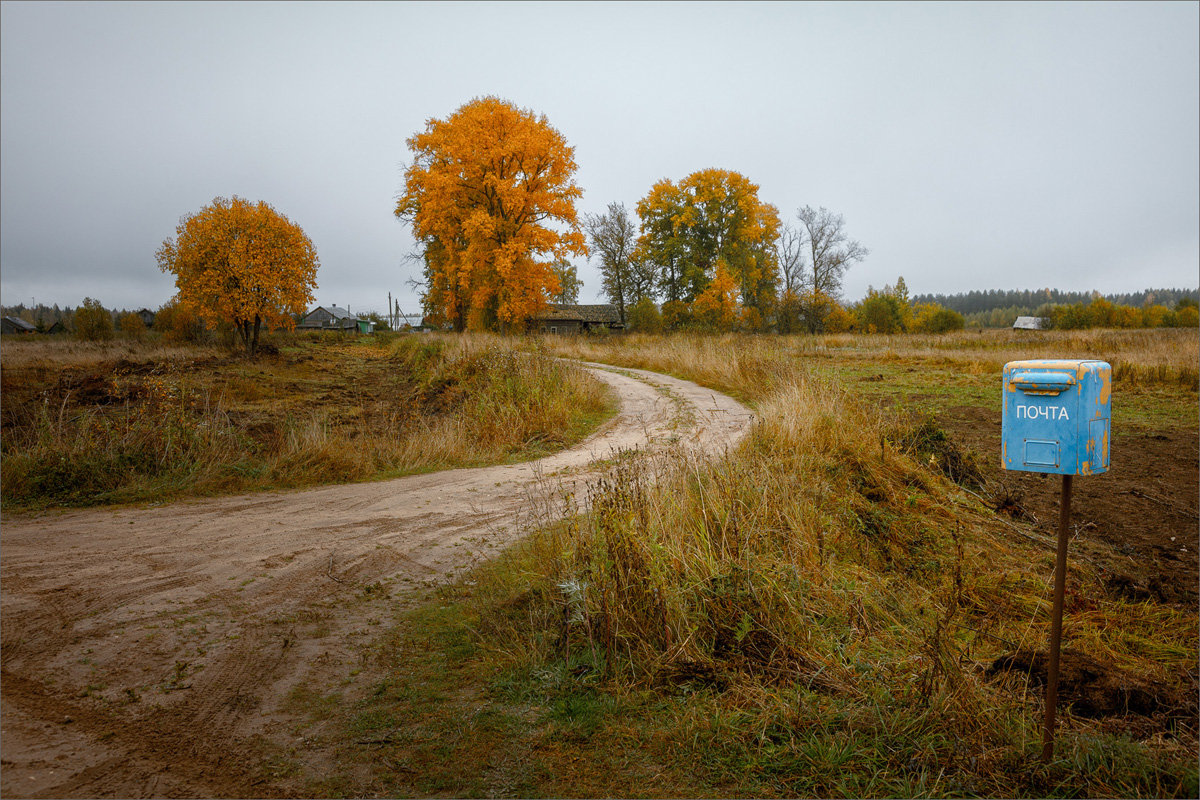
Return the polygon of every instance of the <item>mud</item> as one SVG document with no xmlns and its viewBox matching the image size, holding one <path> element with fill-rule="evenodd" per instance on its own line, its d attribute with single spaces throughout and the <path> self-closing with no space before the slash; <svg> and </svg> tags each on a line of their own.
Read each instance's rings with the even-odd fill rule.
<svg viewBox="0 0 1200 800">
<path fill-rule="evenodd" d="M 1196 609 L 1200 582 L 1200 511 L 1197 507 L 1200 488 L 1200 430 L 1193 426 L 1167 430 L 1123 429 L 1113 426 L 1110 472 L 1073 480 L 1072 521 L 1073 535 L 1081 541 L 1103 543 L 1114 554 L 1103 562 L 1109 590 L 1133 600 L 1151 599 Z M 962 405 L 943 412 L 937 420 L 956 442 L 970 450 L 986 483 L 988 496 L 999 509 L 1030 521 L 1047 536 L 1056 536 L 1061 490 L 1060 476 L 1006 471 L 999 466 L 1001 411 Z"/>
<path fill-rule="evenodd" d="M 679 447 L 719 453 L 750 430 L 749 411 L 725 395 L 680 380 L 635 370 L 609 371 L 593 366 L 591 372 L 618 391 L 623 409 L 604 429 L 580 445 L 540 461 L 295 492 L 248 495 L 141 509 L 104 509 L 4 518 L 0 535 L 4 555 L 0 567 L 0 720 L 3 730 L 0 794 L 7 797 L 283 796 L 300 794 L 303 778 L 277 769 L 279 752 L 300 765 L 300 775 L 319 774 L 329 749 L 297 734 L 298 697 L 339 693 L 346 703 L 368 682 L 353 679 L 371 656 L 366 645 L 407 596 L 452 577 L 491 556 L 549 517 L 583 502 L 595 462 L 632 448 L 653 451 Z"/>
</svg>

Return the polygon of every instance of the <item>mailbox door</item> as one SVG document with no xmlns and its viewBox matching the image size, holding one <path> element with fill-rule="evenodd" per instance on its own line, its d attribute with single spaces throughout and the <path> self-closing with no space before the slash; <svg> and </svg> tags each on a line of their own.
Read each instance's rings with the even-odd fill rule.
<svg viewBox="0 0 1200 800">
<path fill-rule="evenodd" d="M 1104 361 L 1041 361 L 1012 362 L 1004 367 L 1004 379 L 1002 429 L 1002 459 L 1004 469 L 1059 474 L 1097 474 L 1107 470 L 1109 462 L 1109 428 L 1110 368 Z"/>
<path fill-rule="evenodd" d="M 1041 373 L 1015 370 L 1006 376 L 1005 404 L 1002 420 L 1004 469 L 1060 474 L 1074 474 L 1076 463 L 1075 443 L 1078 420 L 1078 406 L 1079 386 L 1077 381 L 1062 379 L 1069 374 L 1061 371 Z"/>
</svg>

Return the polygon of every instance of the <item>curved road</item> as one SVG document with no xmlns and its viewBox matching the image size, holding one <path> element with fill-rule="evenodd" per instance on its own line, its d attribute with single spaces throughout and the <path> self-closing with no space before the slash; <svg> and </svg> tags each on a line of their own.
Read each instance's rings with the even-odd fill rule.
<svg viewBox="0 0 1200 800">
<path fill-rule="evenodd" d="M 535 462 L 451 471 L 386 481 L 188 502 L 147 509 L 91 510 L 5 519 L 0 534 L 0 662 L 0 715 L 3 734 L 0 792 L 3 796 L 219 796 L 288 793 L 261 777 L 253 742 L 297 745 L 285 700 L 299 688 L 323 691 L 344 681 L 406 588 L 438 584 L 503 548 L 540 522 L 578 506 L 598 461 L 627 449 L 654 451 L 678 447 L 716 454 L 749 432 L 751 412 L 725 395 L 657 373 L 587 364 L 586 369 L 616 390 L 622 405 L 619 415 L 581 445 Z M 307 767 L 319 768 L 320 752 L 313 752 Z"/>
</svg>

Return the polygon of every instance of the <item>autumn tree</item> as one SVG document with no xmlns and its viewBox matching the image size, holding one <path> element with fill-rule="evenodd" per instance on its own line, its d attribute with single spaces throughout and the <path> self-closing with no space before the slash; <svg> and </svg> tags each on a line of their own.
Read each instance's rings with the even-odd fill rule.
<svg viewBox="0 0 1200 800">
<path fill-rule="evenodd" d="M 722 266 L 733 282 L 745 306 L 764 311 L 774 302 L 778 277 L 778 264 L 774 246 L 780 228 L 776 207 L 758 200 L 758 187 L 739 173 L 720 169 L 706 169 L 691 174 L 675 184 L 668 180 L 658 182 L 636 208 L 642 221 L 641 256 L 658 267 L 660 284 L 667 299 L 691 302 L 701 295 Z"/>
<path fill-rule="evenodd" d="M 293 315 L 303 313 L 312 301 L 318 262 L 314 247 L 301 228 L 264 202 L 253 203 L 235 195 L 231 200 L 219 197 L 200 211 L 182 218 L 176 230 L 176 238 L 165 240 L 156 255 L 160 269 L 175 275 L 179 303 L 203 318 L 231 322 L 248 353 L 255 353 L 263 326 L 293 327 Z"/>
<path fill-rule="evenodd" d="M 775 244 L 775 252 L 781 283 L 781 289 L 776 311 L 776 330 L 781 333 L 795 333 L 801 329 L 801 319 L 803 310 L 802 297 L 806 293 L 808 275 L 804 256 L 805 246 L 804 235 L 790 224 L 784 223 Z"/>
<path fill-rule="evenodd" d="M 124 312 L 119 319 L 119 329 L 126 336 L 132 339 L 140 341 L 145 336 L 147 329 L 143 319 L 137 312 Z"/>
<path fill-rule="evenodd" d="M 405 189 L 395 208 L 395 216 L 410 223 L 424 254 L 426 283 L 423 301 L 431 316 L 449 321 L 461 332 L 466 326 L 518 328 L 561 289 L 552 265 L 573 255 L 586 255 L 585 239 L 579 229 L 574 202 L 583 194 L 574 181 L 574 150 L 546 118 L 495 97 L 484 97 L 463 105 L 445 120 L 429 119 L 424 130 L 406 141 L 415 158 L 405 172 Z"/>
<path fill-rule="evenodd" d="M 111 313 L 103 307 L 99 301 L 92 298 L 85 298 L 81 306 L 74 313 L 75 331 L 77 338 L 84 341 L 102 341 L 112 339 L 114 334 L 114 327 Z"/>
<path fill-rule="evenodd" d="M 707 282 L 702 272 L 698 275 L 689 274 L 688 270 L 693 264 L 688 258 L 686 238 L 682 235 L 687 199 L 683 191 L 671 181 L 665 179 L 653 185 L 647 196 L 637 203 L 636 211 L 640 219 L 641 232 L 637 244 L 636 258 L 651 266 L 657 275 L 660 294 L 669 303 L 689 303 Z"/>
<path fill-rule="evenodd" d="M 797 296 L 807 288 L 809 282 L 804 254 L 805 246 L 805 237 L 803 233 L 785 222 L 780 228 L 775 244 L 775 255 L 778 267 L 782 290 L 791 292 Z"/>
<path fill-rule="evenodd" d="M 726 332 L 734 330 L 738 326 L 737 285 L 723 264 L 719 263 L 715 275 L 708 285 L 697 297 L 693 304 L 693 320 L 701 329 L 714 332 Z"/>
<path fill-rule="evenodd" d="M 576 266 L 564 260 L 555 263 L 552 267 L 558 282 L 559 288 L 557 292 L 551 295 L 550 299 L 555 303 L 562 304 L 577 304 L 579 300 L 579 292 L 584 282 L 578 278 Z"/>
<path fill-rule="evenodd" d="M 613 202 L 608 205 L 605 214 L 585 215 L 585 229 L 589 239 L 591 254 L 599 258 L 603 291 L 610 302 L 617 306 L 619 316 L 623 325 L 627 323 L 627 308 L 643 298 L 653 298 L 654 273 L 652 269 L 647 273 L 642 262 L 636 255 L 638 233 L 637 228 L 623 203 Z"/>
</svg>

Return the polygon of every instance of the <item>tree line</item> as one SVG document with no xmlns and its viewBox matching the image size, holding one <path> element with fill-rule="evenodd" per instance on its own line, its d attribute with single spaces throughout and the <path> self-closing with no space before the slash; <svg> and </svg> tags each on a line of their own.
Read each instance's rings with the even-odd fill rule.
<svg viewBox="0 0 1200 800">
<path fill-rule="evenodd" d="M 626 326 L 670 329 L 820 331 L 837 315 L 844 272 L 867 256 L 868 249 L 847 235 L 843 217 L 822 207 L 803 206 L 792 220 L 782 221 L 777 207 L 758 198 L 758 186 L 737 172 L 712 168 L 698 170 L 678 180 L 660 179 L 635 206 L 636 220 L 622 202 L 609 203 L 604 214 L 578 214 L 574 203 L 583 193 L 574 180 L 574 150 L 546 118 L 493 96 L 467 103 L 444 120 L 435 118 L 406 142 L 415 157 L 405 172 L 405 188 L 395 207 L 395 215 L 412 226 L 423 268 L 423 306 L 429 320 L 462 329 L 520 330 L 548 302 L 578 295 L 572 256 L 596 259 L 605 294 Z"/>
<path fill-rule="evenodd" d="M 759 187 L 740 172 L 705 168 L 675 180 L 665 178 L 653 184 L 631 212 L 622 202 L 610 202 L 603 213 L 578 215 L 574 203 L 583 193 L 574 180 L 574 150 L 545 117 L 493 96 L 465 104 L 445 119 L 432 119 L 406 143 L 414 154 L 394 215 L 411 225 L 423 265 L 423 306 L 429 320 L 462 329 L 520 330 L 548 301 L 571 302 L 579 287 L 571 256 L 592 259 L 599 269 L 603 294 L 616 308 L 622 324 L 633 330 L 671 330 L 809 332 L 942 332 L 986 323 L 969 315 L 1004 308 L 1033 314 L 1040 305 L 1058 327 L 1099 323 L 1173 324 L 1190 316 L 1151 300 L 1174 298 L 1183 290 L 1162 290 L 1136 298 L 1150 310 L 1137 316 L 1096 308 L 1080 315 L 1071 303 L 1095 301 L 1090 294 L 1043 290 L 1039 292 L 971 292 L 961 296 L 925 295 L 910 298 L 902 278 L 852 305 L 843 305 L 842 288 L 846 271 L 869 256 L 869 249 L 848 234 L 844 216 L 824 207 L 804 205 L 789 219 L 759 197 Z M 985 322 L 1009 327 L 1019 314 L 1006 311 L 1002 323 L 994 313 Z"/>
<path fill-rule="evenodd" d="M 117 332 L 132 336 L 140 336 L 147 330 L 141 312 L 124 309 L 107 309 L 97 300 L 86 297 L 79 307 L 39 304 L 26 307 L 23 303 L 0 307 L 0 316 L 19 318 L 33 326 L 38 333 L 76 333 L 90 340 L 111 339 Z"/>
<path fill-rule="evenodd" d="M 1137 292 L 1104 294 L 1088 291 L 1064 291 L 1046 288 L 1038 290 L 976 290 L 954 294 L 922 294 L 914 296 L 914 303 L 934 303 L 966 315 L 1003 309 L 1017 309 L 1021 315 L 1033 315 L 1037 309 L 1057 305 L 1067 305 L 1088 304 L 1098 296 L 1116 305 L 1138 307 L 1157 304 L 1172 308 L 1182 299 L 1200 300 L 1200 291 L 1193 289 L 1147 289 Z"/>
<path fill-rule="evenodd" d="M 616 306 L 621 322 L 631 329 L 776 332 L 942 332 L 984 322 L 964 316 L 987 314 L 990 324 L 1001 307 L 1010 326 L 1009 311 L 1040 305 L 1057 327 L 1193 324 L 1195 303 L 1169 308 L 1154 300 L 1178 289 L 1146 294 L 1139 309 L 1096 297 L 1070 305 L 1073 294 L 1046 290 L 1036 293 L 969 292 L 965 295 L 909 297 L 903 278 L 851 305 L 842 305 L 845 272 L 870 255 L 867 247 L 849 236 L 843 216 L 824 207 L 805 205 L 788 218 L 759 197 L 759 186 L 738 172 L 710 167 L 653 184 L 631 213 L 621 202 L 610 202 L 603 214 L 578 214 L 575 204 L 583 192 L 575 181 L 574 150 L 544 116 L 492 96 L 465 103 L 445 120 L 433 119 L 405 142 L 413 154 L 393 214 L 411 226 L 423 271 L 422 300 L 427 322 L 474 330 L 521 331 L 549 302 L 576 303 L 581 282 L 571 257 L 596 259 L 605 296 Z M 225 197 L 181 218 L 174 237 L 165 239 L 155 255 L 160 269 L 175 276 L 177 295 L 159 310 L 156 325 L 168 338 L 193 339 L 223 325 L 253 354 L 264 328 L 291 328 L 313 299 L 318 261 L 316 249 L 301 227 L 266 203 Z M 90 338 L 107 338 L 116 330 L 138 337 L 145 328 L 138 314 L 113 315 L 90 298 L 72 314 L 75 331 Z"/>
</svg>

